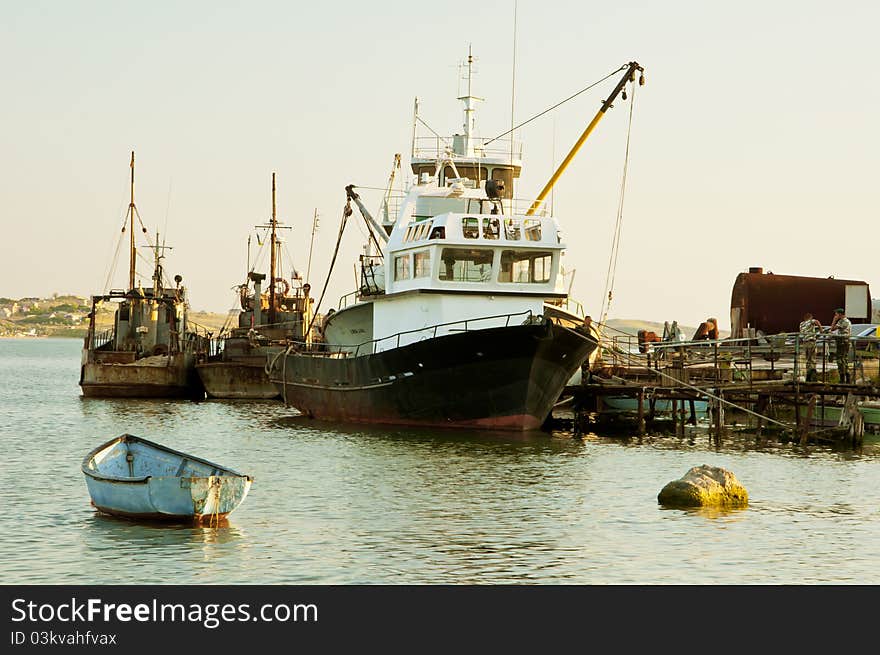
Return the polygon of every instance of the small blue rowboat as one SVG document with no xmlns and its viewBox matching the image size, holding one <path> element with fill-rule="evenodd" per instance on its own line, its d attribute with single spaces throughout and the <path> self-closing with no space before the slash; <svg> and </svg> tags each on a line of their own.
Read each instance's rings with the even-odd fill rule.
<svg viewBox="0 0 880 655">
<path fill-rule="evenodd" d="M 93 506 L 100 511 L 112 515 L 140 519 L 212 522 L 224 518 L 241 504 L 250 489 L 253 478 L 213 463 L 129 434 L 124 434 L 92 450 L 83 460 L 82 467 Z"/>
</svg>

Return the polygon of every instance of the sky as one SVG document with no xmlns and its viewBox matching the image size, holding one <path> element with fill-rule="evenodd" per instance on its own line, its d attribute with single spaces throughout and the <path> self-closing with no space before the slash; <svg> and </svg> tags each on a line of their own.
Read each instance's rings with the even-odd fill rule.
<svg viewBox="0 0 880 655">
<path fill-rule="evenodd" d="M 276 173 L 278 219 L 285 224 L 285 261 L 308 277 L 316 295 L 324 285 L 337 238 L 347 184 L 360 185 L 365 203 L 375 213 L 397 152 L 408 172 L 414 98 L 419 97 L 421 118 L 443 136 L 460 131 L 459 66 L 470 46 L 477 60 L 473 93 L 484 98 L 476 117 L 478 135 L 493 137 L 540 113 L 633 60 L 645 68 L 646 85 L 635 90 L 625 188 L 622 184 L 631 99 L 616 101 L 554 187 L 553 206 L 567 245 L 564 266 L 575 273 L 571 293 L 597 318 L 606 287 L 613 291 L 608 317 L 695 325 L 712 315 L 728 330 L 731 290 L 737 275 L 755 266 L 781 274 L 865 280 L 879 297 L 880 91 L 874 80 L 880 5 L 870 2 L 696 1 L 581 3 L 552 0 L 500 0 L 475 3 L 351 2 L 149 2 L 0 0 L 0 54 L 3 88 L 0 104 L 0 297 L 88 295 L 104 291 L 128 206 L 130 152 L 136 152 L 135 204 L 146 229 L 166 244 L 165 271 L 183 276 L 193 310 L 225 312 L 237 305 L 234 290 L 261 252 L 254 229 L 271 217 L 271 176 Z M 535 198 L 618 80 L 618 75 L 516 131 L 524 149 L 524 168 L 515 195 Z M 354 264 L 365 239 L 362 222 L 347 225 L 321 311 L 354 289 Z M 128 263 L 124 242 L 110 287 L 126 287 Z M 624 191 L 614 278 L 609 273 L 622 187 Z M 312 218 L 317 211 L 320 226 L 311 242 Z"/>
</svg>

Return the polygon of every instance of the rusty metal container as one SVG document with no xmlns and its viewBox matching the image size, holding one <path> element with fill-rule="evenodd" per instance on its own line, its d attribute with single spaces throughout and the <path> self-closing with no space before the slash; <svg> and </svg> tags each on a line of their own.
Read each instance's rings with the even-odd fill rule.
<svg viewBox="0 0 880 655">
<path fill-rule="evenodd" d="M 731 298 L 731 338 L 740 338 L 754 335 L 758 331 L 767 334 L 797 331 L 805 312 L 809 312 L 823 324 L 830 325 L 835 308 L 844 307 L 848 318 L 854 323 L 870 323 L 871 311 L 871 297 L 869 285 L 866 281 L 786 275 L 777 275 L 759 268 L 750 268 L 748 272 L 740 273 L 734 282 Z"/>
</svg>

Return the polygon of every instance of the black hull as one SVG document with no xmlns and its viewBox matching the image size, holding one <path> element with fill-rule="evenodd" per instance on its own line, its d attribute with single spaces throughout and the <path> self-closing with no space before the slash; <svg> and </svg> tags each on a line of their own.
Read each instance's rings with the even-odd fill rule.
<svg viewBox="0 0 880 655">
<path fill-rule="evenodd" d="M 596 347 L 596 341 L 572 330 L 546 323 L 475 330 L 430 339 L 375 354 L 342 358 L 291 352 L 272 360 L 269 377 L 278 386 L 284 402 L 306 415 L 321 419 L 357 422 L 472 428 L 526 430 L 537 429 L 543 424 L 570 378 Z"/>
</svg>

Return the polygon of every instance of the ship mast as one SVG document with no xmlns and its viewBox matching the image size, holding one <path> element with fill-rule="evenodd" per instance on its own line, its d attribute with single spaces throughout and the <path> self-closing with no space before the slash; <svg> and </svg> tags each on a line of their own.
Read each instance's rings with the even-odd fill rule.
<svg viewBox="0 0 880 655">
<path fill-rule="evenodd" d="M 132 150 L 130 165 L 131 171 L 129 215 L 130 219 L 130 257 L 129 280 L 129 289 L 134 289 L 135 285 L 135 268 L 136 256 L 134 224 L 134 216 L 136 210 L 134 200 L 135 162 L 135 154 Z"/>
<path fill-rule="evenodd" d="M 314 242 L 315 235 L 318 227 L 319 222 L 319 218 L 317 208 L 315 208 L 312 226 L 310 247 L 309 251 L 309 255 L 305 280 L 307 283 L 310 279 L 310 269 L 311 265 Z"/>
<path fill-rule="evenodd" d="M 276 296 L 277 294 L 275 285 L 277 272 L 277 264 L 279 240 L 277 234 L 277 229 L 291 229 L 278 223 L 276 212 L 276 187 L 275 174 L 273 171 L 272 178 L 272 211 L 270 223 L 255 226 L 256 228 L 269 230 L 271 242 L 270 244 L 269 301 L 268 319 L 270 324 L 276 322 L 277 315 L 276 308 Z M 287 288 L 284 293 L 289 290 L 289 286 L 285 285 Z M 257 303 L 260 299 L 255 299 Z"/>
<path fill-rule="evenodd" d="M 467 94 L 458 98 L 464 103 L 463 147 L 461 152 L 455 153 L 468 157 L 474 157 L 473 142 L 475 134 L 475 122 L 476 102 L 484 100 L 482 98 L 472 95 L 473 65 L 474 59 L 471 46 L 469 44 L 467 63 Z"/>
<path fill-rule="evenodd" d="M 270 254 L 271 258 L 270 265 L 270 288 L 269 311 L 269 320 L 270 324 L 276 323 L 275 300 L 276 256 L 276 189 L 275 174 L 273 171 L 272 178 L 272 206 L 271 229 L 271 235 Z"/>
</svg>

